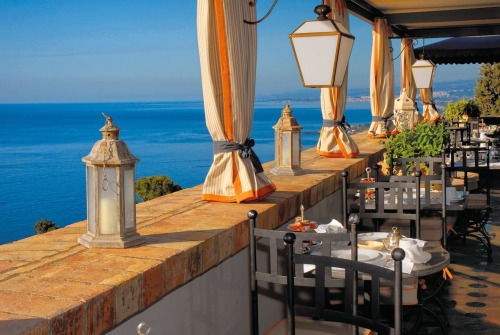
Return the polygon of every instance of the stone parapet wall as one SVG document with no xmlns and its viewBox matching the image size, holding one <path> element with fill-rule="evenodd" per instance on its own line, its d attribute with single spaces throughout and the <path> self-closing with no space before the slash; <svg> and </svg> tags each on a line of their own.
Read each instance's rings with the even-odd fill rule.
<svg viewBox="0 0 500 335">
<path fill-rule="evenodd" d="M 259 211 L 259 222 L 269 228 L 275 228 L 297 215 L 301 204 L 307 209 L 341 188 L 341 171 L 348 170 L 352 179 L 364 173 L 365 168 L 382 160 L 384 148 L 379 140 L 368 139 L 365 132 L 353 136 L 360 149 L 359 157 L 350 159 L 327 158 L 318 156 L 315 148 L 303 152 L 302 163 L 304 174 L 297 176 L 274 176 L 268 172 L 274 166 L 274 162 L 264 164 L 265 171 L 277 186 L 277 191 L 264 200 L 239 204 L 201 202 L 202 185 L 187 189 L 137 205 L 138 232 L 146 238 L 146 243 L 140 246 L 126 249 L 88 249 L 77 243 L 77 238 L 86 232 L 86 222 L 82 221 L 54 231 L 0 246 L 0 334 L 20 335 L 67 334 L 104 334 L 132 316 L 144 310 L 168 294 L 209 270 L 240 251 L 248 245 L 248 229 L 247 212 L 252 209 Z"/>
</svg>

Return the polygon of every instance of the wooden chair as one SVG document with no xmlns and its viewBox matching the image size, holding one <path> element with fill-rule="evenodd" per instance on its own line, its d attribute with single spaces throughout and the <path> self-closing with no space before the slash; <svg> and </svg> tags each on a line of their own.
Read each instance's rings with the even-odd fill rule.
<svg viewBox="0 0 500 335">
<path fill-rule="evenodd" d="M 249 224 L 250 266 L 250 277 L 252 308 L 252 335 L 259 335 L 259 284 L 266 285 L 268 293 L 285 299 L 286 294 L 278 292 L 280 286 L 284 286 L 287 282 L 285 249 L 283 239 L 287 231 L 279 230 L 271 230 L 257 227 L 258 211 L 252 210 L 248 212 Z M 356 226 L 352 225 L 349 233 L 296 233 L 296 247 L 295 252 L 299 253 L 306 252 L 312 252 L 319 255 L 331 256 L 333 250 L 337 248 L 350 249 L 352 260 L 357 258 L 357 237 Z M 297 283 L 304 287 L 314 287 L 316 281 L 308 275 L 309 271 L 302 266 L 297 266 L 295 273 Z M 325 284 L 327 288 L 344 287 L 344 280 L 336 278 L 330 278 Z M 286 325 L 286 318 L 278 321 L 272 328 L 280 327 L 281 323 Z M 308 245 L 313 247 L 305 249 Z M 264 291 L 262 286 L 260 291 Z"/>
<path fill-rule="evenodd" d="M 402 261 L 405 255 L 402 249 L 396 249 L 391 253 L 395 263 L 394 271 L 383 267 L 356 261 L 330 257 L 298 253 L 294 252 L 294 244 L 297 248 L 296 236 L 292 233 L 287 233 L 284 238 L 287 248 L 287 271 L 288 283 L 287 287 L 288 298 L 287 305 L 289 317 L 288 322 L 289 335 L 302 334 L 297 328 L 306 324 L 313 329 L 326 330 L 325 334 L 357 334 L 361 332 L 368 334 L 367 330 L 375 331 L 379 334 L 388 334 L 399 335 L 402 331 Z M 296 268 L 305 264 L 314 264 L 315 268 L 314 281 L 314 303 L 305 304 L 297 300 L 295 295 L 297 286 L 295 274 Z M 332 277 L 332 268 L 338 273 L 345 278 L 345 283 L 343 299 L 343 308 L 339 309 L 329 303 L 329 299 L 325 298 L 326 281 Z M 394 309 L 392 326 L 382 321 L 380 309 L 381 301 L 380 284 L 383 279 L 394 284 Z M 370 283 L 369 302 L 364 300 L 366 314 L 361 313 L 358 307 L 358 299 L 361 287 L 358 286 L 358 277 L 361 273 L 369 278 Z M 284 334 L 282 331 L 275 334 Z"/>
</svg>

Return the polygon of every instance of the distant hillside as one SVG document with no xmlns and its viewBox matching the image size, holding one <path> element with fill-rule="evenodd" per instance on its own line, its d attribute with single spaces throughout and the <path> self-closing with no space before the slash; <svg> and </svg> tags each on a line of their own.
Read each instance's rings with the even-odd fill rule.
<svg viewBox="0 0 500 335">
<path fill-rule="evenodd" d="M 461 81 L 443 82 L 435 82 L 433 88 L 434 98 L 438 110 L 444 109 L 448 102 L 455 101 L 464 98 L 469 99 L 474 97 L 474 89 L 476 85 L 476 80 L 459 80 Z M 256 100 L 260 102 L 272 102 L 283 103 L 284 101 L 299 102 L 319 102 L 319 89 L 307 89 L 305 88 L 300 90 L 269 95 L 257 95 Z M 348 89 L 348 102 L 355 103 L 369 103 L 369 88 L 362 89 Z M 417 103 L 421 105 L 420 95 L 417 92 Z M 398 90 L 395 94 L 400 94 Z"/>
</svg>

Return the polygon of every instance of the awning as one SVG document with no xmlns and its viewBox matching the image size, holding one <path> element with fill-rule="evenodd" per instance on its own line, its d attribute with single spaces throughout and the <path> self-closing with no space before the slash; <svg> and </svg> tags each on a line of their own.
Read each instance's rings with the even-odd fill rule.
<svg viewBox="0 0 500 335">
<path fill-rule="evenodd" d="M 406 37 L 419 38 L 443 38 L 465 36 L 481 36 L 500 35 L 500 2 L 495 0 L 399 0 L 347 0 L 346 4 L 350 13 L 368 22 L 374 22 L 375 17 L 385 17 L 395 37 L 400 38 Z"/>
<path fill-rule="evenodd" d="M 493 36 L 459 37 L 454 37 L 421 47 L 414 50 L 415 56 L 418 59 L 423 50 L 425 54 L 425 59 L 431 60 L 436 64 L 459 64 L 482 63 L 496 63 L 500 62 L 500 36 L 496 35 Z"/>
</svg>

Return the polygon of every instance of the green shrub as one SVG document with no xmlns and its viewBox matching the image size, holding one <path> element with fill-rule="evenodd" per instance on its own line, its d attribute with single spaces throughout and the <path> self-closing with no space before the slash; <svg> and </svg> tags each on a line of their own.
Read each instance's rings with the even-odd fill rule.
<svg viewBox="0 0 500 335">
<path fill-rule="evenodd" d="M 477 86 L 475 89 L 475 96 L 476 102 L 480 109 L 483 115 L 496 116 L 500 116 L 500 63 L 488 64 L 489 63 L 481 65 L 480 70 L 480 75 L 481 75 L 477 81 Z"/>
<path fill-rule="evenodd" d="M 51 221 L 43 218 L 38 221 L 37 222 L 34 227 L 34 230 L 36 234 L 42 234 L 53 230 L 60 229 Z"/>
<path fill-rule="evenodd" d="M 181 186 L 174 184 L 172 180 L 168 176 L 162 175 L 157 176 L 143 177 L 139 178 L 136 182 L 136 192 L 139 197 L 144 201 L 151 200 L 157 197 L 161 196 L 181 190 Z"/>
<path fill-rule="evenodd" d="M 447 120 L 459 120 L 463 118 L 463 115 L 466 115 L 470 117 L 480 117 L 481 113 L 477 105 L 474 100 L 461 99 L 455 102 L 449 102 L 443 111 L 443 117 Z"/>
<path fill-rule="evenodd" d="M 448 133 L 443 123 L 420 123 L 412 129 L 407 129 L 396 135 L 392 136 L 383 142 L 386 150 L 392 154 L 394 158 L 428 157 L 435 156 L 442 153 L 443 146 L 446 142 L 448 138 Z"/>
</svg>

